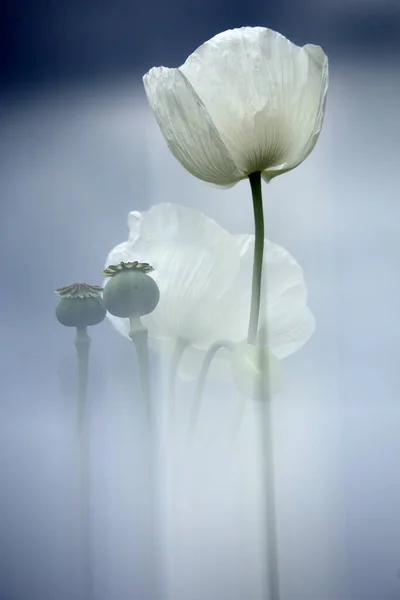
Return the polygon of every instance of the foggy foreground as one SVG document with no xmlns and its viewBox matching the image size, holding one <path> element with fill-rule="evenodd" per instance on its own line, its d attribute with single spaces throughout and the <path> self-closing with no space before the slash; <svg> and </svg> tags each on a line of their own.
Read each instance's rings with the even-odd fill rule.
<svg viewBox="0 0 400 600">
<path fill-rule="evenodd" d="M 309 290 L 309 304 L 317 319 L 317 331 L 304 349 L 284 362 L 285 388 L 274 400 L 273 412 L 281 585 L 283 600 L 395 600 L 400 595 L 400 512 L 398 366 L 398 317 L 399 209 L 397 198 L 398 87 L 392 73 L 356 65 L 334 72 L 325 126 L 315 151 L 302 166 L 264 188 L 268 237 L 290 250 L 303 267 Z M 171 201 L 199 208 L 232 232 L 252 232 L 250 193 L 244 182 L 222 192 L 190 177 L 171 156 L 146 105 L 140 82 L 112 82 L 96 89 L 52 93 L 31 99 L 17 98 L 2 105 L 0 145 L 1 226 L 1 387 L 0 596 L 6 600 L 69 600 L 80 597 L 80 576 L 77 552 L 77 450 L 74 430 L 75 354 L 73 332 L 59 326 L 54 317 L 55 288 L 78 280 L 99 283 L 107 251 L 127 237 L 126 219 L 129 210 L 142 210 L 155 203 Z M 181 384 L 175 443 L 166 441 L 162 417 L 157 446 L 157 547 L 161 550 L 168 577 L 158 582 L 159 563 L 151 559 L 150 445 L 138 382 L 134 348 L 106 322 L 92 330 L 90 401 L 94 573 L 97 600 L 152 599 L 162 588 L 173 600 L 261 599 L 263 580 L 260 475 L 256 424 L 249 404 L 236 449 L 228 451 L 227 436 L 238 396 L 229 385 L 209 385 L 195 446 L 189 455 L 184 441 L 193 385 Z M 153 381 L 160 407 L 164 411 L 166 366 L 152 354 Z"/>
</svg>

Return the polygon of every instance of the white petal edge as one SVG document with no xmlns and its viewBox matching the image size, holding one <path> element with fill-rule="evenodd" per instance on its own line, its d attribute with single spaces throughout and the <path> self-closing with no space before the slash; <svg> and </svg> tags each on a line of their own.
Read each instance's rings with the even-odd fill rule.
<svg viewBox="0 0 400 600">
<path fill-rule="evenodd" d="M 164 67 L 154 67 L 143 78 L 147 98 L 162 132 L 172 153 L 190 173 L 201 180 L 219 185 L 227 185 L 235 183 L 246 176 L 237 168 L 216 129 L 207 110 L 189 82 L 179 69 L 171 69 Z"/>
<path fill-rule="evenodd" d="M 302 268 L 288 251 L 282 247 L 266 239 L 265 241 L 263 290 L 260 313 L 260 321 L 268 310 L 268 321 L 273 321 L 285 328 L 288 321 L 307 305 L 307 289 Z M 232 284 L 220 301 L 226 308 L 219 312 L 219 316 L 214 325 L 214 339 L 227 339 L 235 343 L 243 341 L 247 335 L 250 312 L 252 271 L 254 248 L 254 235 L 248 234 L 240 234 L 234 236 L 241 258 L 240 267 Z"/>
<path fill-rule="evenodd" d="M 128 215 L 128 233 L 129 241 L 135 241 L 139 237 L 140 233 L 141 224 L 142 218 L 142 214 L 138 211 L 131 211 Z"/>
<path fill-rule="evenodd" d="M 263 171 L 263 178 L 267 183 L 273 178 L 294 169 L 302 163 L 310 154 L 314 148 L 318 140 L 322 127 L 325 115 L 327 93 L 329 82 L 329 62 L 327 57 L 322 48 L 316 45 L 308 44 L 301 49 L 308 54 L 309 62 L 309 68 L 320 71 L 319 94 L 315 116 L 310 119 L 311 127 L 309 125 L 305 136 L 304 142 L 296 151 L 293 157 L 280 166 Z M 306 122 L 305 115 L 298 119 L 300 123 Z"/>
<path fill-rule="evenodd" d="M 294 314 L 279 322 L 272 319 L 269 323 L 267 333 L 268 345 L 275 356 L 279 359 L 285 358 L 293 354 L 305 345 L 314 333 L 316 326 L 315 318 L 311 310 L 306 305 Z M 263 333 L 263 327 L 261 324 L 261 330 Z"/>
</svg>

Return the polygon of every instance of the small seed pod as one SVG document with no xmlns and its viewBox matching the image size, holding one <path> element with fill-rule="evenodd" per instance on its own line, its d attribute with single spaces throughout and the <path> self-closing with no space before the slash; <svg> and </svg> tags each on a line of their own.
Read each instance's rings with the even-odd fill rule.
<svg viewBox="0 0 400 600">
<path fill-rule="evenodd" d="M 106 310 L 100 294 L 102 291 L 102 287 L 89 285 L 84 283 L 76 283 L 69 286 L 57 289 L 56 293 L 60 296 L 60 300 L 56 308 L 56 316 L 58 320 L 62 325 L 70 327 L 83 328 L 95 325 L 103 321 L 106 315 Z"/>
<path fill-rule="evenodd" d="M 240 393 L 245 397 L 256 398 L 257 389 L 260 384 L 271 391 L 276 393 L 281 387 L 280 362 L 267 347 L 260 347 L 244 342 L 236 345 L 232 353 L 230 353 L 232 375 L 235 383 Z"/>
<path fill-rule="evenodd" d="M 104 272 L 105 277 L 110 277 L 104 288 L 103 298 L 106 309 L 113 315 L 122 318 L 128 318 L 134 315 L 141 316 L 151 313 L 156 307 L 159 301 L 160 293 L 156 282 L 146 274 L 150 272 L 154 269 L 146 263 L 136 262 L 122 263 L 109 266 Z"/>
</svg>

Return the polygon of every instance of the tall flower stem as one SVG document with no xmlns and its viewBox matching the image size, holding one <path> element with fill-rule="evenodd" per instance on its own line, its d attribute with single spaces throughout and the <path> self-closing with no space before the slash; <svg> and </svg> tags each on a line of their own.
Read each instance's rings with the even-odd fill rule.
<svg viewBox="0 0 400 600">
<path fill-rule="evenodd" d="M 227 340 L 220 340 L 213 343 L 208 350 L 203 360 L 202 366 L 197 381 L 194 400 L 191 408 L 188 433 L 187 444 L 190 446 L 193 440 L 196 429 L 201 408 L 203 393 L 208 373 L 212 362 L 217 352 L 222 349 L 225 348 L 232 351 L 234 350 L 234 344 Z"/>
<path fill-rule="evenodd" d="M 262 353 L 259 351 L 259 371 L 264 373 L 264 380 L 268 385 L 263 384 L 262 380 L 258 381 L 255 391 L 256 417 L 259 428 L 262 488 L 265 502 L 266 550 L 267 569 L 265 586 L 268 593 L 268 600 L 280 600 L 278 558 L 277 528 L 276 524 L 275 485 L 273 451 L 271 400 L 269 388 L 268 361 L 262 361 Z M 261 290 L 263 270 L 264 239 L 265 233 L 261 183 L 261 173 L 257 172 L 249 175 L 250 184 L 252 193 L 255 228 L 255 239 L 253 269 L 251 306 L 248 334 L 248 343 L 256 345 L 258 341 L 260 348 L 268 343 L 266 324 L 263 333 L 263 341 L 258 339 L 258 327 L 261 299 Z"/>
<path fill-rule="evenodd" d="M 78 357 L 78 394 L 76 427 L 79 443 L 79 515 L 80 549 L 83 589 L 83 599 L 88 600 L 94 600 L 95 596 L 94 592 L 91 550 L 90 472 L 90 450 L 89 423 L 87 419 L 87 394 L 89 351 L 91 341 L 86 327 L 77 327 L 75 345 Z"/>
<path fill-rule="evenodd" d="M 255 239 L 252 284 L 251 308 L 248 332 L 248 343 L 252 344 L 256 344 L 259 318 L 261 295 L 262 269 L 263 265 L 264 241 L 264 222 L 262 198 L 261 179 L 261 172 L 256 172 L 249 175 L 249 179 L 252 193 L 255 227 Z"/>
</svg>

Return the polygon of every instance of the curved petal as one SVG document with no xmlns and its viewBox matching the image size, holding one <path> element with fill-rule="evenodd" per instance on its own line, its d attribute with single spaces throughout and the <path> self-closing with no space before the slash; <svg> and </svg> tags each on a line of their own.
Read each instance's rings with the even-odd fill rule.
<svg viewBox="0 0 400 600">
<path fill-rule="evenodd" d="M 325 114 L 327 92 L 329 80 L 329 72 L 328 59 L 321 47 L 309 44 L 303 47 L 302 51 L 308 60 L 308 70 L 307 81 L 297 102 L 292 108 L 291 114 L 293 119 L 292 126 L 296 133 L 296 137 L 284 164 L 263 172 L 264 177 L 269 180 L 276 176 L 293 169 L 306 159 L 314 148 L 320 134 Z"/>
<path fill-rule="evenodd" d="M 151 206 L 148 211 L 141 213 L 136 212 L 132 213 L 138 220 L 140 215 L 139 235 L 142 241 L 153 245 L 161 243 L 181 244 L 198 246 L 202 244 L 207 247 L 214 248 L 225 242 L 232 242 L 232 235 L 223 228 L 213 219 L 195 209 L 172 203 L 161 203 Z"/>
<path fill-rule="evenodd" d="M 233 184 L 245 176 L 236 166 L 212 121 L 206 108 L 182 72 L 178 69 L 170 69 L 163 67 L 157 67 L 150 70 L 143 78 L 146 93 L 150 105 L 155 114 L 159 126 L 172 153 L 191 174 L 204 181 L 221 185 Z"/>
<path fill-rule="evenodd" d="M 301 162 L 311 150 L 309 142 L 322 123 L 318 123 L 323 104 L 321 97 L 326 95 L 327 79 L 327 60 L 321 49 L 317 51 L 315 46 L 298 47 L 280 34 L 269 29 L 258 27 L 243 27 L 218 34 L 197 49 L 186 61 L 180 69 L 200 97 L 236 165 L 247 174 L 256 171 L 279 170 L 293 168 L 289 163 Z M 321 52 L 325 59 L 321 63 Z"/>
<path fill-rule="evenodd" d="M 302 269 L 298 263 L 290 253 L 284 248 L 265 238 L 264 245 L 263 286 L 263 298 L 268 300 L 268 307 L 273 306 L 276 302 L 281 303 L 283 295 L 289 290 L 296 290 L 299 304 L 305 303 L 307 299 L 307 290 Z M 243 277 L 239 285 L 244 285 L 247 281 L 251 282 L 255 239 L 254 235 L 241 234 L 234 236 L 238 245 L 241 257 L 241 264 L 239 276 Z M 252 289 L 250 284 L 247 288 Z"/>
<path fill-rule="evenodd" d="M 301 308 L 306 305 L 307 297 L 307 290 L 302 269 L 295 259 L 285 249 L 269 240 L 265 240 L 262 301 L 260 311 L 260 320 L 262 315 L 268 313 L 268 322 L 283 314 L 289 318 Z M 246 339 L 250 313 L 252 272 L 254 249 L 254 235 L 236 235 L 235 237 L 241 257 L 240 266 L 232 286 L 226 295 L 227 309 L 223 312 L 223 316 L 215 326 L 215 333 L 218 333 L 218 339 L 228 339 L 234 342 L 238 342 Z"/>
<path fill-rule="evenodd" d="M 134 261 L 149 262 L 155 270 L 150 274 L 158 284 L 160 291 L 160 301 L 153 313 L 142 318 L 143 322 L 148 329 L 150 337 L 173 339 L 182 338 L 193 344 L 202 339 L 207 332 L 212 332 L 214 322 L 219 320 L 224 307 L 218 303 L 218 299 L 230 288 L 239 266 L 239 251 L 233 237 L 214 221 L 197 211 L 177 205 L 160 205 L 152 206 L 148 213 L 142 213 L 140 221 L 140 233 L 137 239 L 120 244 L 109 253 L 108 262 Z"/>
<path fill-rule="evenodd" d="M 315 330 L 315 319 L 312 312 L 307 306 L 304 306 L 297 311 L 292 313 L 288 311 L 280 311 L 276 310 L 275 313 L 268 318 L 268 323 L 267 334 L 268 344 L 274 354 L 278 359 L 282 359 L 298 351 L 310 338 Z M 263 329 L 262 321 L 259 328 Z"/>
<path fill-rule="evenodd" d="M 131 211 L 128 216 L 128 232 L 130 241 L 135 241 L 139 237 L 140 233 L 142 217 L 142 213 L 138 211 Z"/>
</svg>

